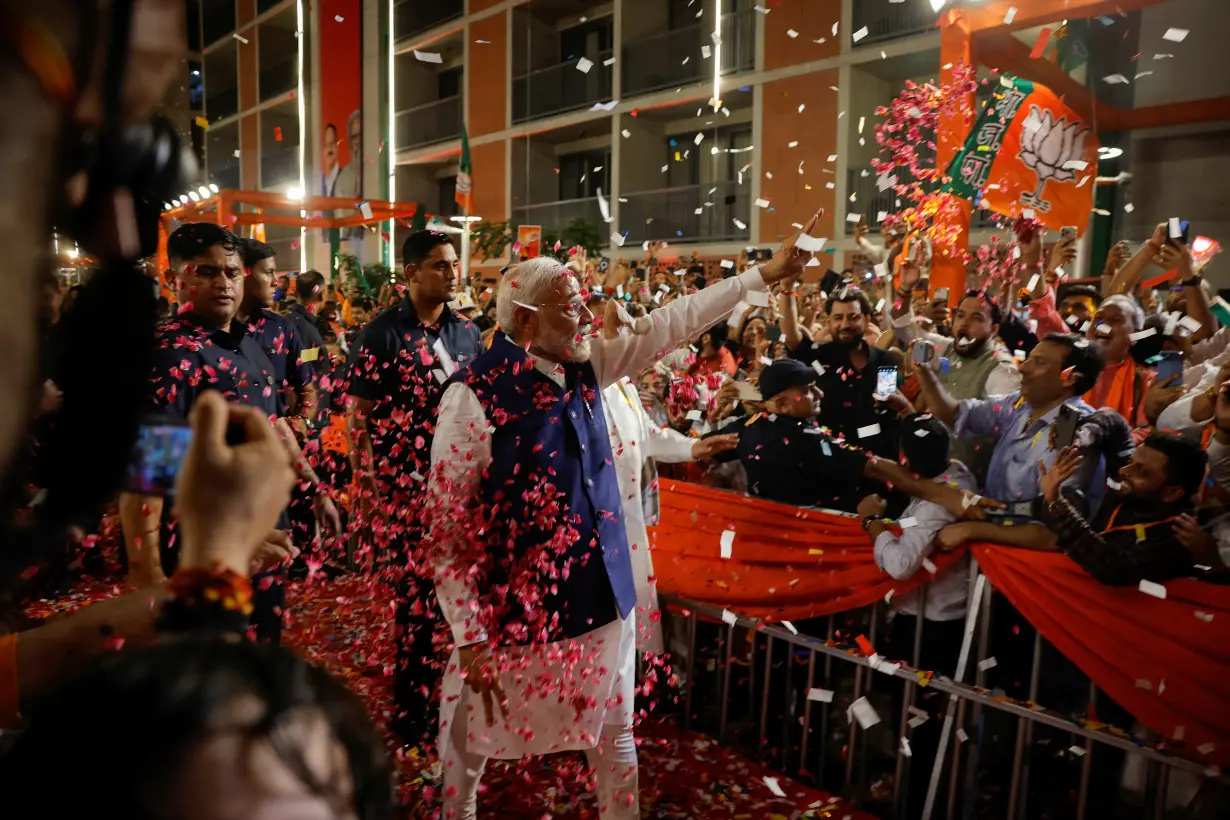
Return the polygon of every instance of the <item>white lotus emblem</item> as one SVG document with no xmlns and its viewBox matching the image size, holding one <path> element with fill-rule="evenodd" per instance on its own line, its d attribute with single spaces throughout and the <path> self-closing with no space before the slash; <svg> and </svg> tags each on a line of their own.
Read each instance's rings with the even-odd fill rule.
<svg viewBox="0 0 1230 820">
<path fill-rule="evenodd" d="M 1050 110 L 1043 110 L 1033 104 L 1029 113 L 1022 126 L 1020 160 L 1037 175 L 1038 183 L 1035 192 L 1021 195 L 1020 202 L 1042 212 L 1049 212 L 1052 204 L 1041 196 L 1048 180 L 1067 182 L 1075 179 L 1076 174 L 1073 169 L 1065 167 L 1069 163 L 1083 161 L 1085 154 L 1085 140 L 1091 130 L 1075 120 L 1069 123 L 1064 116 L 1055 121 Z"/>
</svg>

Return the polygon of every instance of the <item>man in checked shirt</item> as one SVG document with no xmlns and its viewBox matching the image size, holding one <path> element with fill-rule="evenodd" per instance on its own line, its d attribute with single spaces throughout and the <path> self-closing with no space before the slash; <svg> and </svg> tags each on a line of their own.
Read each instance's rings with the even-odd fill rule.
<svg viewBox="0 0 1230 820">
<path fill-rule="evenodd" d="M 1187 530 L 1201 526 L 1194 518 L 1195 498 L 1204 480 L 1208 457 L 1198 442 L 1170 433 L 1153 433 L 1134 452 L 1130 462 L 1120 471 L 1121 483 L 1114 495 L 1108 495 L 1090 522 L 1059 492 L 1064 481 L 1079 469 L 1082 457 L 1077 448 L 1064 449 L 1049 470 L 1039 461 L 1040 482 L 1050 528 L 1055 532 L 1059 548 L 1101 583 L 1113 586 L 1134 586 L 1145 580 L 1158 583 L 1199 574 L 1195 567 L 1198 562 L 1183 541 L 1188 540 Z"/>
</svg>

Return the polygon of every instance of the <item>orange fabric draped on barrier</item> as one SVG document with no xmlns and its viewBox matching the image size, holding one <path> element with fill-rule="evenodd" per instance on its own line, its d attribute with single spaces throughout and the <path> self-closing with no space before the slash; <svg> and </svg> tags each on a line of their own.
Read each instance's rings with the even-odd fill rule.
<svg viewBox="0 0 1230 820">
<path fill-rule="evenodd" d="M 722 606 L 742 615 L 769 620 L 799 620 L 854 609 L 883 599 L 891 589 L 898 595 L 921 584 L 925 576 L 898 582 L 878 568 L 874 561 L 873 548 L 858 519 L 814 510 L 808 510 L 686 483 L 663 481 L 660 486 L 661 514 L 658 526 L 650 528 L 658 589 L 665 592 Z M 734 528 L 731 559 L 720 558 L 721 531 Z M 937 570 L 952 564 L 960 555 L 935 555 Z"/>
<path fill-rule="evenodd" d="M 1102 586 L 1063 554 L 1034 552 L 991 545 L 976 545 L 973 553 L 993 586 L 1002 593 L 1041 634 L 1116 701 L 1147 726 L 1168 739 L 1180 739 L 1187 746 L 1187 757 L 1223 766 L 1230 765 L 1230 587 L 1192 580 L 1166 582 L 1167 598 L 1157 599 L 1134 588 Z"/>
<path fill-rule="evenodd" d="M 1058 649 L 1115 700 L 1155 732 L 1186 745 L 1185 756 L 1214 765 L 1230 766 L 1230 587 L 1190 580 L 1168 582 L 1166 599 L 1158 599 L 1134 589 L 1102 586 L 1065 555 L 978 544 L 973 552 L 991 583 Z M 741 615 L 775 621 L 821 616 L 875 603 L 893 589 L 899 595 L 928 579 L 924 571 L 908 581 L 895 581 L 876 566 L 870 541 L 855 518 L 793 507 L 685 483 L 664 481 L 661 485 L 661 524 L 650 529 L 658 588 L 664 592 L 727 608 Z M 721 532 L 735 530 L 731 559 L 720 557 Z M 937 568 L 949 566 L 959 555 L 934 555 Z"/>
</svg>

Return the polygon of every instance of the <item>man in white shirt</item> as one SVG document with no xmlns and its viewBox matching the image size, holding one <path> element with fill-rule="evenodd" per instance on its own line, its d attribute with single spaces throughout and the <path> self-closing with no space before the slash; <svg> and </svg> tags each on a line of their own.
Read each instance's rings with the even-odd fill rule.
<svg viewBox="0 0 1230 820">
<path fill-rule="evenodd" d="M 440 718 L 445 817 L 474 818 L 479 780 L 487 758 L 511 759 L 557 751 L 584 750 L 597 774 L 600 813 L 608 820 L 639 817 L 635 744 L 632 734 L 636 594 L 622 504 L 600 392 L 726 317 L 748 292 L 802 273 L 804 260 L 790 238 L 765 265 L 670 304 L 635 322 L 634 335 L 590 340 L 593 319 L 575 276 L 550 258 L 537 258 L 513 267 L 504 275 L 497 300 L 501 333 L 469 369 L 454 376 L 443 395 L 432 453 L 435 520 L 431 530 L 438 599 L 457 646 L 445 672 Z"/>
<path fill-rule="evenodd" d="M 656 589 L 653 580 L 653 565 L 647 528 L 657 517 L 646 511 L 655 509 L 658 490 L 655 462 L 674 463 L 702 460 L 737 446 L 738 436 L 734 434 L 699 439 L 686 436 L 669 427 L 656 425 L 645 412 L 637 389 L 630 379 L 626 377 L 602 390 L 602 398 L 620 490 L 637 596 L 637 627 L 636 642 L 638 654 L 663 652 L 664 648 Z M 611 339 L 630 330 L 621 319 L 617 300 L 608 300 L 602 330 L 604 338 Z"/>
<path fill-rule="evenodd" d="M 889 599 L 895 614 L 891 624 L 889 656 L 948 677 L 954 676 L 962 642 L 967 603 L 970 559 L 968 555 L 933 576 L 924 585 Z M 886 502 L 872 494 L 861 501 L 857 510 L 873 543 L 876 563 L 896 580 L 908 580 L 920 572 L 934 571 L 925 568 L 935 547 L 937 532 L 956 519 L 944 506 L 916 498 L 909 503 L 897 521 L 899 535 L 882 520 Z M 950 459 L 950 435 L 944 424 L 931 414 L 917 414 L 902 421 L 901 449 L 910 470 L 925 478 L 977 493 L 977 483 L 971 471 L 959 461 Z M 926 689 L 919 689 L 908 734 L 914 758 L 926 765 L 911 765 L 906 817 L 918 816 L 924 797 L 938 740 L 944 701 Z M 917 658 L 914 648 L 921 606 L 924 623 Z"/>
</svg>

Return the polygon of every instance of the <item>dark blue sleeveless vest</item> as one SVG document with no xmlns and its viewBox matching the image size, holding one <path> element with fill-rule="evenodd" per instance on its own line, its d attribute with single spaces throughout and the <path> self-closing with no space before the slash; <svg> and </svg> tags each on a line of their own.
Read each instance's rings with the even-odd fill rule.
<svg viewBox="0 0 1230 820">
<path fill-rule="evenodd" d="M 637 602 L 620 493 L 596 376 L 590 363 L 564 365 L 564 389 L 535 369 L 527 352 L 497 332 L 491 347 L 451 380 L 465 383 L 476 393 L 495 432 L 492 437 L 492 460 L 480 486 L 485 520 L 491 523 L 484 537 L 490 564 L 480 592 L 498 602 L 505 641 L 528 643 L 576 637 L 628 615 Z"/>
</svg>

